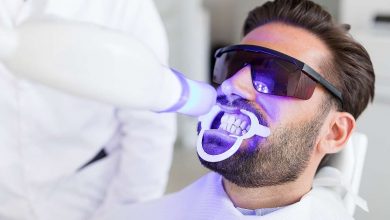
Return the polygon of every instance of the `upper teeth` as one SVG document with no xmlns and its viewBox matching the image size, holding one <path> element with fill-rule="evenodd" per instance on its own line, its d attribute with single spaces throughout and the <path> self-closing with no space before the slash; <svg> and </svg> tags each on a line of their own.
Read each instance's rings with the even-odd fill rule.
<svg viewBox="0 0 390 220">
<path fill-rule="evenodd" d="M 222 129 L 227 131 L 235 135 L 240 135 L 238 136 L 245 134 L 250 128 L 249 122 L 249 118 L 247 116 L 239 114 L 233 114 L 225 113 L 221 119 L 221 123 L 218 129 Z"/>
</svg>

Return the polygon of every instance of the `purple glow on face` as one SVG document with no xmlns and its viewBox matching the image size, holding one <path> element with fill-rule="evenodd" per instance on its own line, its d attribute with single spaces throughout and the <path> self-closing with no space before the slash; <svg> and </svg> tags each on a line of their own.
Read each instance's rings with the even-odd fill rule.
<svg viewBox="0 0 390 220">
<path fill-rule="evenodd" d="M 287 100 L 293 99 L 289 97 L 283 97 L 266 94 L 261 94 L 259 93 L 256 97 L 256 104 L 260 106 L 260 107 L 265 113 L 268 117 L 270 119 L 275 119 L 279 118 L 280 105 L 272 104 L 270 103 L 276 103 L 276 101 L 279 103 L 281 103 Z"/>
<path fill-rule="evenodd" d="M 220 155 L 224 153 L 228 154 L 227 151 L 231 151 L 241 145 L 243 138 L 251 139 L 253 130 L 250 130 L 252 125 L 256 128 L 258 126 L 267 124 L 259 111 L 258 111 L 247 101 L 238 96 L 232 95 L 230 96 L 221 96 L 216 99 L 220 108 L 219 113 L 212 113 L 216 115 L 212 117 L 211 126 L 204 131 L 201 141 L 203 150 L 210 155 Z M 250 112 L 252 116 L 245 115 Z M 250 150 L 254 152 L 254 149 Z M 247 132 L 249 136 L 246 135 Z"/>
</svg>

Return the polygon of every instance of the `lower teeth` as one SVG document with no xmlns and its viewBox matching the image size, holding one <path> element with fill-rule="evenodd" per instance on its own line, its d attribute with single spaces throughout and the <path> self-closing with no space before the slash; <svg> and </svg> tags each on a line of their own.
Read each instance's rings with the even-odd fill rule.
<svg viewBox="0 0 390 220">
<path fill-rule="evenodd" d="M 245 135 L 243 134 L 247 133 L 247 130 L 243 130 L 239 127 L 240 128 L 235 128 L 228 130 L 228 129 L 221 126 L 218 129 L 218 130 L 222 130 L 227 132 L 231 135 L 235 135 L 240 136 Z"/>
</svg>

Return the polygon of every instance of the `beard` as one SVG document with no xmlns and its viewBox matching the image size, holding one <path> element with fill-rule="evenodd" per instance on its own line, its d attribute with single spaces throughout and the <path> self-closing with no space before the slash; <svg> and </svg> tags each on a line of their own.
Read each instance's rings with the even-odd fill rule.
<svg viewBox="0 0 390 220">
<path fill-rule="evenodd" d="M 329 111 L 329 105 L 325 106 L 321 106 L 320 114 L 311 120 L 306 122 L 294 123 L 288 124 L 287 126 L 276 128 L 267 139 L 257 136 L 255 136 L 243 142 L 239 150 L 232 156 L 220 162 L 208 162 L 199 157 L 201 164 L 209 169 L 218 173 L 231 182 L 241 187 L 251 188 L 258 187 L 279 185 L 290 182 L 295 181 L 306 168 L 325 117 Z"/>
</svg>

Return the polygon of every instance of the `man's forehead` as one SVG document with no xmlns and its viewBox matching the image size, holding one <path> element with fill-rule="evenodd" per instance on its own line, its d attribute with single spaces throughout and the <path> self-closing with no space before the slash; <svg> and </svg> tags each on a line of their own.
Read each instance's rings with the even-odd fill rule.
<svg viewBox="0 0 390 220">
<path fill-rule="evenodd" d="M 274 22 L 259 27 L 250 32 L 242 39 L 241 44 L 249 44 L 263 46 L 283 53 L 302 61 L 310 66 L 320 73 L 323 72 L 319 69 L 323 63 L 324 59 L 329 59 L 329 50 L 325 44 L 317 36 L 302 28 L 278 22 Z"/>
</svg>

